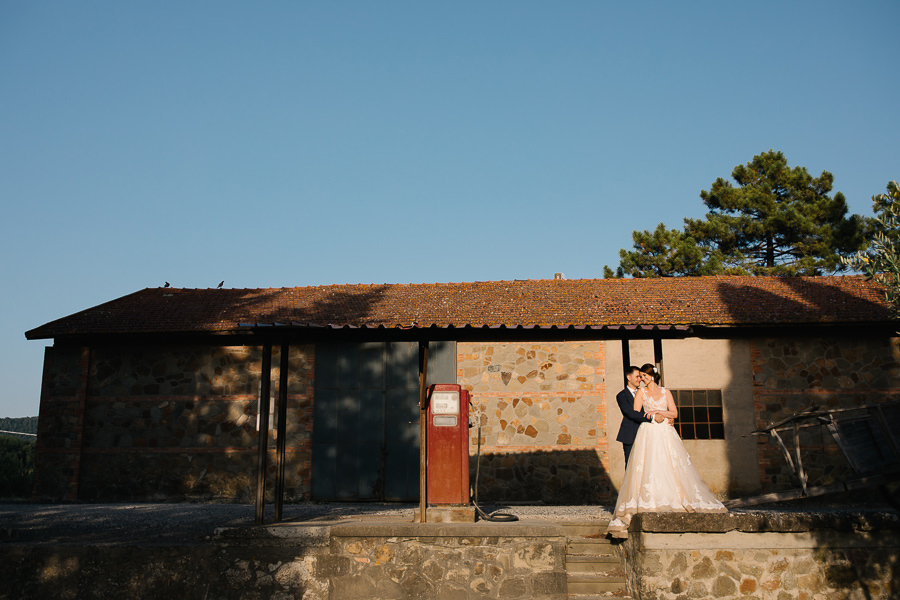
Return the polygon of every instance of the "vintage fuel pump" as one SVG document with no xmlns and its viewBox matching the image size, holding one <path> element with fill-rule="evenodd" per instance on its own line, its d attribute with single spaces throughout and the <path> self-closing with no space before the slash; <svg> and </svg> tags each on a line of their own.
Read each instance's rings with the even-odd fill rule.
<svg viewBox="0 0 900 600">
<path fill-rule="evenodd" d="M 470 501 L 469 470 L 469 392 L 456 384 L 434 384 L 428 387 L 426 418 L 426 517 L 428 522 L 475 522 L 475 510 Z"/>
</svg>

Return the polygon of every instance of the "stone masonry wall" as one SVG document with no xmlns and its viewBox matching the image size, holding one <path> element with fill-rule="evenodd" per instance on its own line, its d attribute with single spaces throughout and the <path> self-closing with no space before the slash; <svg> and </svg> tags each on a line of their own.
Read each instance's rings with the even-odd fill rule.
<svg viewBox="0 0 900 600">
<path fill-rule="evenodd" d="M 785 600 L 815 600 L 848 599 L 888 600 L 900 597 L 900 566 L 896 560 L 900 549 L 896 516 L 883 513 L 850 515 L 799 513 L 795 515 L 733 513 L 715 516 L 659 514 L 638 515 L 624 547 L 629 582 L 628 591 L 635 600 L 677 600 L 685 598 L 735 598 Z"/>
<path fill-rule="evenodd" d="M 894 400 L 900 395 L 900 355 L 897 338 L 871 338 L 759 339 L 752 342 L 751 354 L 754 378 L 754 397 L 759 429 L 812 406 L 822 409 L 848 408 Z M 844 456 L 825 427 L 803 429 L 801 437 L 801 455 L 804 467 L 809 477 L 808 485 L 829 485 L 853 474 Z M 764 491 L 775 491 L 798 487 L 780 447 L 768 436 L 758 436 L 758 448 L 761 479 Z"/>
<path fill-rule="evenodd" d="M 668 550 L 647 553 L 642 562 L 646 574 L 641 583 L 641 592 L 634 597 L 644 600 L 675 600 L 681 598 L 757 598 L 811 600 L 835 598 L 895 599 L 900 590 L 894 579 L 885 577 L 886 573 L 900 574 L 893 565 L 894 551 L 882 550 L 873 552 L 858 548 L 819 550 L 813 545 L 806 548 L 766 548 L 749 551 L 736 551 L 728 549 Z"/>
<path fill-rule="evenodd" d="M 319 573 L 330 575 L 331 598 L 370 598 L 374 600 L 389 598 L 428 598 L 441 599 L 494 598 L 550 600 L 566 598 L 565 538 L 557 533 L 555 537 L 530 537 L 523 532 L 518 536 L 487 535 L 483 527 L 479 531 L 460 535 L 432 535 L 420 530 L 416 536 L 412 532 L 397 531 L 377 533 L 362 525 L 357 531 L 340 531 L 337 527 L 332 532 L 330 569 Z"/>
<path fill-rule="evenodd" d="M 7 539 L 0 546 L 4 575 L 0 580 L 0 600 L 58 600 L 75 598 L 152 600 L 161 599 L 205 600 L 211 598 L 245 600 L 302 598 L 306 600 L 503 599 L 564 600 L 568 595 L 566 571 L 566 536 L 562 527 L 549 523 L 447 525 L 356 521 L 338 524 L 317 522 L 223 529 L 210 539 L 164 544 L 133 541 L 118 544 L 20 543 Z M 819 514 L 757 512 L 716 514 L 643 513 L 634 518 L 628 539 L 622 544 L 630 596 L 636 600 L 673 600 L 719 598 L 755 600 L 888 600 L 900 597 L 900 537 L 895 513 Z"/>
<path fill-rule="evenodd" d="M 85 348 L 61 348 L 47 347 L 45 351 L 36 452 L 36 470 L 34 488 L 34 494 L 37 498 L 72 501 L 77 499 L 77 488 L 80 471 L 80 461 L 89 357 L 89 351 Z"/>
<path fill-rule="evenodd" d="M 516 527 L 516 531 L 493 529 L 487 537 L 483 527 L 473 525 L 437 530 L 433 527 L 403 523 L 377 526 L 349 523 L 341 525 L 230 529 L 208 542 L 169 545 L 130 543 L 123 545 L 88 545 L 68 544 L 0 545 L 0 559 L 6 567 L 0 583 L 0 600 L 50 600 L 76 598 L 153 600 L 160 599 L 205 600 L 211 598 L 245 600 L 302 598 L 306 600 L 479 600 L 502 599 L 562 600 L 566 599 L 565 538 L 558 526 Z"/>
<path fill-rule="evenodd" d="M 479 479 L 479 500 L 560 503 L 609 503 L 614 494 L 608 474 L 608 444 L 606 435 L 605 360 L 603 342 L 520 343 L 459 343 L 457 360 L 458 380 L 472 395 L 473 417 L 481 427 L 481 453 Z M 472 477 L 474 483 L 478 427 L 471 429 Z"/>
<path fill-rule="evenodd" d="M 52 354 L 69 360 L 48 360 L 40 423 L 39 480 L 35 493 L 42 498 L 113 501 L 190 500 L 250 501 L 254 494 L 257 453 L 257 416 L 262 356 L 262 347 L 222 346 L 172 346 L 96 347 L 85 350 L 88 356 L 82 363 L 83 393 L 57 399 L 77 387 L 72 351 L 50 349 Z M 312 348 L 290 346 L 289 365 L 285 498 L 292 500 L 309 498 L 312 402 Z M 60 494 L 56 464 L 62 464 L 61 457 L 76 465 L 77 474 L 67 482 L 66 494 Z M 280 347 L 273 348 L 272 398 L 278 398 Z M 79 439 L 66 432 L 77 406 Z M 270 432 L 270 482 L 274 474 L 275 431 Z"/>
</svg>

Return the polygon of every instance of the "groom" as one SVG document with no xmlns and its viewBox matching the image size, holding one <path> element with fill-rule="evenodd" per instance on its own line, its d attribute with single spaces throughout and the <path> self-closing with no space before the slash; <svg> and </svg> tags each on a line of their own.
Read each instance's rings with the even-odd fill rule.
<svg viewBox="0 0 900 600">
<path fill-rule="evenodd" d="M 646 422 L 646 416 L 643 410 L 639 411 L 634 411 L 634 396 L 640 384 L 640 369 L 635 366 L 628 366 L 625 372 L 626 387 L 616 395 L 616 399 L 623 418 L 616 440 L 623 444 L 626 468 L 633 444 L 640 424 Z"/>
</svg>

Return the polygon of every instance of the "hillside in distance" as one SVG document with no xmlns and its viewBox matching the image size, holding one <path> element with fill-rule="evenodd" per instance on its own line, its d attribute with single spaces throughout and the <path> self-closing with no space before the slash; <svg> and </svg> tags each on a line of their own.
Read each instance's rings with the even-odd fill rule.
<svg viewBox="0 0 900 600">
<path fill-rule="evenodd" d="M 0 418 L 0 431 L 6 431 L 33 434 L 37 434 L 38 424 L 38 416 L 32 417 L 24 417 L 16 418 L 4 417 Z"/>
</svg>

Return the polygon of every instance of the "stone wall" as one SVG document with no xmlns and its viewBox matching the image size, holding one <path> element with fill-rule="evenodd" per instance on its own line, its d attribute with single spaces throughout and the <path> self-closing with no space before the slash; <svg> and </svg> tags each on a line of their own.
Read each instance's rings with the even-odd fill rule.
<svg viewBox="0 0 900 600">
<path fill-rule="evenodd" d="M 900 532 L 895 514 L 739 513 L 718 515 L 642 514 L 633 519 L 628 540 L 623 545 L 631 595 L 636 600 L 673 600 L 685 598 L 722 598 L 823 600 L 853 598 L 887 600 L 900 596 Z"/>
<path fill-rule="evenodd" d="M 752 341 L 753 382 L 757 424 L 760 428 L 813 406 L 823 409 L 849 408 L 895 400 L 900 392 L 900 354 L 898 350 L 898 338 L 881 337 L 864 339 L 852 338 L 823 338 L 761 339 Z M 853 475 L 844 456 L 825 427 L 803 429 L 801 437 L 801 456 L 809 478 L 808 485 L 828 485 Z M 766 436 L 759 436 L 758 441 L 760 472 L 763 489 L 768 492 L 798 487 L 779 445 Z"/>
<path fill-rule="evenodd" d="M 35 495 L 41 498 L 72 501 L 77 499 L 77 490 L 80 473 L 82 437 L 87 383 L 87 372 L 90 354 L 88 349 L 75 347 L 65 348 L 47 347 L 45 351 L 36 452 Z"/>
<path fill-rule="evenodd" d="M 432 599 L 503 598 L 561 599 L 566 598 L 565 539 L 559 527 L 539 525 L 489 528 L 482 525 L 382 525 L 349 524 L 332 528 L 330 585 L 333 598 L 427 598 Z"/>
<path fill-rule="evenodd" d="M 479 499 L 497 501 L 524 501 L 569 504 L 610 502 L 613 492 L 608 473 L 608 441 L 606 436 L 605 357 L 603 342 L 520 343 L 459 343 L 457 362 L 458 382 L 471 392 L 473 416 L 481 429 L 481 460 L 472 470 L 479 466 Z M 475 453 L 478 441 L 478 427 L 471 429 L 470 452 Z"/>
<path fill-rule="evenodd" d="M 193 345 L 175 346 L 140 345 L 73 349 L 48 348 L 41 408 L 36 495 L 41 498 L 94 501 L 215 500 L 246 502 L 254 498 L 257 455 L 257 422 L 262 356 L 262 347 Z M 311 346 L 289 347 L 288 399 L 285 497 L 289 500 L 308 499 L 310 491 L 313 363 Z M 278 398 L 280 347 L 273 348 L 272 398 Z M 274 478 L 275 431 L 270 432 L 270 476 Z"/>
<path fill-rule="evenodd" d="M 50 500 L 217 500 L 247 502 L 254 497 L 256 454 L 256 423 L 262 348 L 253 346 L 135 345 L 131 346 L 53 347 L 46 350 L 40 415 L 35 496 Z M 618 418 L 613 396 L 621 387 L 620 344 L 616 341 L 458 343 L 457 348 L 457 381 L 472 393 L 474 419 L 481 428 L 481 459 L 475 460 L 479 429 L 470 430 L 471 475 L 479 474 L 479 501 L 613 504 L 616 492 L 611 476 L 610 445 L 615 453 L 616 480 L 621 477 L 621 446 L 614 441 Z M 814 404 L 825 407 L 854 406 L 896 398 L 900 390 L 897 338 L 872 338 L 716 340 L 665 340 L 666 379 L 671 387 L 710 387 L 723 390 L 726 403 L 726 440 L 686 442 L 709 484 L 720 493 L 781 490 L 796 487 L 779 448 L 766 438 L 758 438 L 756 452 L 746 448 L 748 431 Z M 289 347 L 286 500 L 310 499 L 314 351 L 311 345 Z M 805 431 L 802 450 L 812 485 L 826 485 L 848 474 L 841 452 L 822 431 Z M 279 349 L 276 345 L 272 363 L 272 397 L 278 397 Z M 631 343 L 631 357 L 637 361 L 652 343 L 648 340 Z M 270 435 L 270 455 L 274 464 L 275 438 Z M 758 455 L 758 466 L 746 459 Z"/>
<path fill-rule="evenodd" d="M 464 600 L 507 599 L 562 600 L 566 599 L 565 538 L 560 527 L 549 525 L 516 526 L 512 528 L 476 526 L 396 523 L 379 525 L 351 523 L 336 526 L 292 525 L 228 530 L 212 541 L 179 546 L 141 545 L 99 546 L 0 545 L 0 559 L 6 567 L 0 583 L 0 600 L 49 600 L 77 598 L 152 600 L 160 599 L 205 600 L 209 598 L 245 600 L 302 598 L 306 600 Z"/>
<path fill-rule="evenodd" d="M 152 600 L 177 598 L 185 600 L 228 599 L 380 600 L 423 599 L 447 600 L 506 599 L 564 600 L 567 596 L 566 536 L 562 525 L 543 522 L 507 524 L 425 524 L 359 521 L 340 523 L 284 523 L 263 527 L 238 527 L 221 530 L 211 539 L 162 544 L 134 541 L 85 545 L 70 540 L 66 543 L 20 543 L 4 538 L 0 551 L 4 572 L 0 582 L 0 600 L 58 600 L 76 598 Z M 748 600 L 888 600 L 900 597 L 900 524 L 895 513 L 732 513 L 722 514 L 640 514 L 632 520 L 629 538 L 622 544 L 630 596 L 635 600 L 671 600 L 739 597 Z"/>
</svg>

